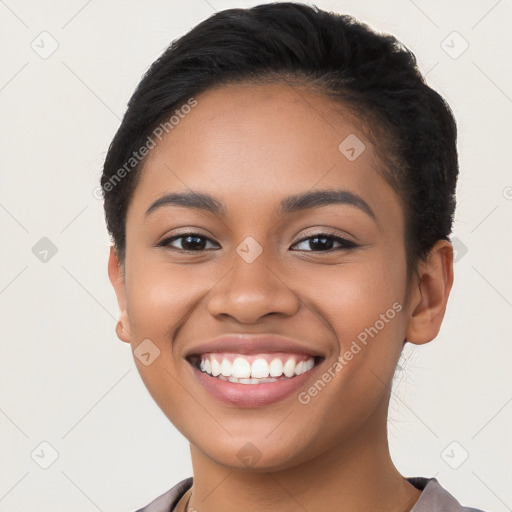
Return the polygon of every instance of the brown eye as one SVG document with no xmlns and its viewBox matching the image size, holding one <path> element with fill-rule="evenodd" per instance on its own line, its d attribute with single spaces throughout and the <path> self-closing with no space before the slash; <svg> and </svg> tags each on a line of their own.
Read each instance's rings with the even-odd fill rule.
<svg viewBox="0 0 512 512">
<path fill-rule="evenodd" d="M 297 250 L 304 250 L 308 251 L 308 246 L 310 252 L 325 252 L 345 249 L 349 249 L 357 247 L 357 244 L 338 236 L 336 236 L 320 233 L 310 237 L 304 238 L 295 244 L 294 247 L 303 244 L 303 248 Z M 334 247 L 337 243 L 338 247 Z"/>
<path fill-rule="evenodd" d="M 170 237 L 164 240 L 158 245 L 164 247 L 168 247 L 172 249 L 193 252 L 197 252 L 207 250 L 208 243 L 215 244 L 212 240 L 202 235 L 195 233 L 186 233 Z"/>
</svg>

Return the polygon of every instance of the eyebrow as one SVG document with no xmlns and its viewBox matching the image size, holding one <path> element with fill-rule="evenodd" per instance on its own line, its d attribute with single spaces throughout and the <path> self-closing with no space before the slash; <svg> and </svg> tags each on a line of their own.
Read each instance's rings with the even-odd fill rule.
<svg viewBox="0 0 512 512">
<path fill-rule="evenodd" d="M 289 196 L 281 201 L 279 212 L 282 215 L 296 212 L 312 208 L 325 206 L 333 204 L 343 204 L 353 206 L 361 210 L 376 221 L 376 215 L 365 200 L 358 195 L 350 191 L 341 189 L 326 189 L 322 190 L 311 191 Z M 170 205 L 185 207 L 204 211 L 219 215 L 225 216 L 227 210 L 223 203 L 212 196 L 201 192 L 180 192 L 167 194 L 154 201 L 146 212 L 146 216 L 158 209 L 165 206 Z"/>
</svg>

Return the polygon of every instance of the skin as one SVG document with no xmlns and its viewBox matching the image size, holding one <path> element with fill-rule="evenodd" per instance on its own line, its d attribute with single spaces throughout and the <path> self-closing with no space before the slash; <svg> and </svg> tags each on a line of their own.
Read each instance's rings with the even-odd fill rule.
<svg viewBox="0 0 512 512">
<path fill-rule="evenodd" d="M 408 298 L 404 236 L 404 210 L 397 194 L 377 172 L 381 165 L 375 149 L 354 119 L 336 102 L 306 88 L 282 84 L 230 85 L 209 90 L 197 97 L 198 104 L 149 154 L 126 216 L 126 260 L 120 263 L 112 247 L 108 269 L 121 311 L 116 335 L 134 348 L 149 338 L 161 353 L 148 367 L 135 358 L 136 367 L 153 398 L 177 429 L 189 440 L 195 484 L 180 502 L 178 510 L 183 510 L 187 500 L 198 512 L 251 510 L 258 511 L 278 510 L 409 511 L 421 494 L 395 469 L 389 454 L 386 425 L 392 377 L 405 339 L 417 345 L 432 341 L 440 329 L 453 279 L 453 252 L 450 242 L 438 241 L 425 261 L 418 262 L 418 279 L 412 277 Z M 278 403 L 256 408 L 237 408 L 214 400 L 197 382 L 184 355 L 191 346 L 228 333 L 275 334 L 309 343 L 325 354 L 324 373 L 363 331 L 377 321 L 397 300 L 404 308 L 306 405 L 300 404 L 295 393 Z M 361 196 L 374 212 L 376 219 L 350 204 L 333 204 L 279 216 L 276 210 L 281 200 L 289 195 L 327 188 L 343 188 Z M 169 204 L 146 216 L 146 209 L 163 194 L 190 190 L 211 194 L 226 205 L 226 216 Z M 162 239 L 185 232 L 194 232 L 213 240 L 200 251 L 184 253 L 183 239 L 172 242 L 173 248 L 156 246 Z M 334 250 L 299 240 L 325 232 L 346 238 L 359 246 Z M 351 133 L 365 143 L 366 149 L 355 161 L 349 161 L 337 147 Z M 256 260 L 249 264 L 236 253 L 236 246 L 251 235 L 264 250 Z M 236 454 L 249 442 L 259 450 L 260 459 L 248 468 Z"/>
</svg>

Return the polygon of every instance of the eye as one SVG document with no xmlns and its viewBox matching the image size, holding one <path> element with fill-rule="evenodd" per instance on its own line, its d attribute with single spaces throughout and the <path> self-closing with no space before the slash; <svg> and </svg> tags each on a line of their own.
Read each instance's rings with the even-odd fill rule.
<svg viewBox="0 0 512 512">
<path fill-rule="evenodd" d="M 295 250 L 304 250 L 310 252 L 326 252 L 344 249 L 349 249 L 357 247 L 358 245 L 344 238 L 325 233 L 319 233 L 299 240 L 293 247 L 299 247 L 302 243 L 303 247 Z M 214 248 L 218 248 L 220 245 L 209 238 L 197 233 L 183 233 L 165 239 L 157 245 L 180 251 L 189 252 L 198 252 Z M 309 243 L 309 249 L 306 247 Z"/>
<path fill-rule="evenodd" d="M 319 233 L 312 236 L 299 240 L 293 247 L 303 244 L 307 246 L 309 243 L 310 251 L 308 252 L 327 252 L 339 250 L 356 248 L 357 244 L 341 237 L 325 233 Z M 297 249 L 309 251 L 307 248 Z M 338 248 L 333 246 L 338 243 Z"/>
<path fill-rule="evenodd" d="M 219 246 L 210 239 L 198 233 L 182 233 L 182 234 L 167 238 L 158 244 L 158 246 L 171 248 L 179 251 L 196 252 L 207 250 L 206 245 L 209 243 Z"/>
</svg>

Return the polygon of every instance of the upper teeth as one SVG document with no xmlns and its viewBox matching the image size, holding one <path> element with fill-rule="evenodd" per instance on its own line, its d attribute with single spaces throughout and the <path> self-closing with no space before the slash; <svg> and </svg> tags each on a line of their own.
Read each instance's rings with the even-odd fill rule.
<svg viewBox="0 0 512 512">
<path fill-rule="evenodd" d="M 283 374 L 287 377 L 292 377 L 304 373 L 312 368 L 315 364 L 313 356 L 306 360 L 302 360 L 296 363 L 296 358 L 292 356 L 284 360 L 278 357 L 271 359 L 269 364 L 265 358 L 257 358 L 251 363 L 242 355 L 238 355 L 232 363 L 228 358 L 220 356 L 216 354 L 201 355 L 200 369 L 209 374 L 215 376 L 221 375 L 225 377 L 244 378 L 258 378 L 279 377 Z"/>
</svg>

